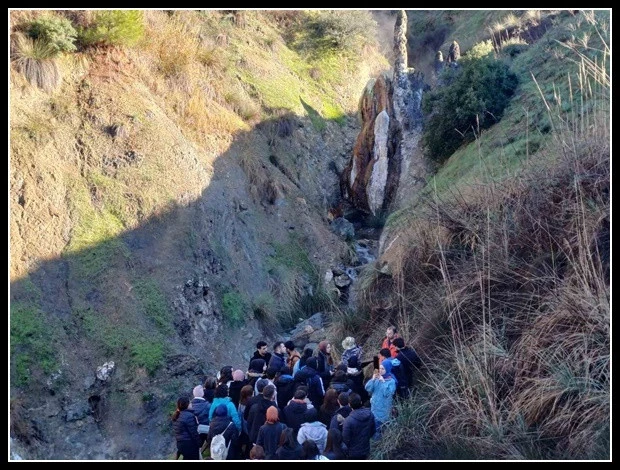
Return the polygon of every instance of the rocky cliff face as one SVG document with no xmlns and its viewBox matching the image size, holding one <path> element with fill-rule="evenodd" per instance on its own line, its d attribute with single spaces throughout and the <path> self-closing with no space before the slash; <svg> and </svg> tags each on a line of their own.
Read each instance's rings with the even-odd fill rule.
<svg viewBox="0 0 620 470">
<path fill-rule="evenodd" d="M 351 160 L 342 173 L 341 182 L 342 195 L 358 209 L 373 215 L 378 215 L 393 207 L 406 187 L 409 194 L 422 186 L 427 173 L 427 169 L 418 146 L 421 135 L 422 126 L 421 103 L 424 84 L 423 76 L 407 65 L 406 14 L 403 10 L 397 16 L 394 32 L 394 49 L 395 61 L 392 73 L 385 73 L 368 83 L 360 101 L 360 113 L 362 121 L 362 129 L 356 140 Z"/>
</svg>

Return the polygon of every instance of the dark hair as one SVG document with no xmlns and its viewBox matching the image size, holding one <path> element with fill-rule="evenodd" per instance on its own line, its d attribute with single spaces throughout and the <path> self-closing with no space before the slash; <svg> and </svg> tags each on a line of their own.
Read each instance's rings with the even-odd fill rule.
<svg viewBox="0 0 620 470">
<path fill-rule="evenodd" d="M 291 375 L 292 373 L 292 369 L 286 365 L 281 367 L 280 372 L 279 370 L 280 375 Z"/>
<path fill-rule="evenodd" d="M 257 391 L 262 394 L 265 387 L 265 386 L 269 384 L 269 382 L 268 380 L 264 378 L 261 378 L 256 381 L 255 386 Z"/>
<path fill-rule="evenodd" d="M 270 379 L 274 379 L 277 373 L 278 373 L 278 369 L 277 369 L 273 367 L 268 367 L 265 371 L 265 376 Z"/>
<path fill-rule="evenodd" d="M 313 407 L 314 408 L 310 408 L 305 411 L 304 416 L 305 422 L 312 422 L 317 421 L 318 417 L 318 411 L 317 409 Z"/>
<path fill-rule="evenodd" d="M 220 371 L 220 375 L 219 382 L 220 384 L 224 384 L 228 382 L 233 380 L 233 378 L 232 374 L 233 370 L 232 366 L 224 366 Z"/>
<path fill-rule="evenodd" d="M 329 451 L 333 452 L 337 460 L 342 460 L 346 459 L 345 453 L 343 452 L 342 445 L 342 435 L 341 431 L 337 428 L 330 428 L 327 434 L 327 438 L 324 453 Z"/>
<path fill-rule="evenodd" d="M 289 340 L 284 343 L 286 349 L 290 350 L 294 350 L 295 349 L 295 345 L 293 341 Z"/>
<path fill-rule="evenodd" d="M 317 358 L 313 356 L 313 357 L 308 358 L 306 361 L 306 366 L 312 369 L 317 370 L 318 368 L 318 363 Z"/>
<path fill-rule="evenodd" d="M 379 353 L 382 356 L 386 358 L 390 358 L 391 357 L 391 353 L 390 349 L 386 348 L 382 348 Z"/>
<path fill-rule="evenodd" d="M 204 385 L 204 389 L 215 389 L 217 386 L 217 378 L 213 376 L 208 376 L 205 380 Z"/>
<path fill-rule="evenodd" d="M 334 388 L 329 388 L 325 393 L 323 400 L 323 404 L 321 405 L 320 410 L 327 415 L 332 415 L 340 406 L 338 403 L 338 393 Z"/>
<path fill-rule="evenodd" d="M 341 392 L 338 396 L 338 401 L 342 407 L 349 405 L 349 392 Z"/>
<path fill-rule="evenodd" d="M 256 343 L 256 349 L 259 349 L 264 346 L 267 346 L 267 344 L 266 342 L 261 340 Z"/>
<path fill-rule="evenodd" d="M 261 460 L 265 459 L 265 454 L 264 449 L 261 445 L 255 444 L 250 451 L 249 455 L 250 459 L 257 459 Z"/>
<path fill-rule="evenodd" d="M 271 384 L 267 384 L 263 389 L 262 393 L 264 397 L 264 398 L 269 399 L 273 397 L 275 393 L 275 386 Z"/>
<path fill-rule="evenodd" d="M 258 373 L 262 373 L 264 372 L 265 360 L 263 359 L 252 359 L 250 363 L 249 371 L 253 371 Z"/>
<path fill-rule="evenodd" d="M 302 458 L 306 460 L 313 460 L 316 456 L 320 455 L 319 449 L 315 441 L 311 439 L 306 439 L 302 445 Z"/>
<path fill-rule="evenodd" d="M 275 352 L 276 348 L 277 348 L 282 344 L 284 343 L 282 341 L 278 341 L 276 342 L 275 342 L 272 348 Z"/>
<path fill-rule="evenodd" d="M 347 373 L 341 370 L 336 370 L 333 377 L 332 382 L 337 382 L 346 383 L 347 379 Z"/>
<path fill-rule="evenodd" d="M 286 427 L 282 432 L 280 436 L 279 443 L 280 446 L 286 446 L 291 448 L 295 448 L 298 443 L 295 435 L 294 428 Z"/>
<path fill-rule="evenodd" d="M 343 362 L 342 362 L 335 367 L 335 371 L 343 371 L 346 375 L 347 369 L 347 364 L 346 364 Z"/>
<path fill-rule="evenodd" d="M 215 397 L 218 398 L 223 398 L 228 396 L 228 386 L 225 384 L 221 384 L 219 385 L 218 385 L 215 391 Z"/>
<path fill-rule="evenodd" d="M 405 347 L 405 343 L 403 338 L 399 337 L 393 340 L 393 345 L 400 349 L 404 348 Z"/>
<path fill-rule="evenodd" d="M 253 396 L 254 390 L 252 386 L 252 385 L 247 384 L 249 385 L 245 385 L 241 388 L 240 393 L 239 403 L 245 405 L 249 399 Z"/>
<path fill-rule="evenodd" d="M 175 421 L 177 420 L 181 412 L 187 409 L 189 405 L 190 401 L 188 396 L 187 395 L 183 395 L 177 399 L 177 408 L 175 412 L 173 413 L 172 420 Z"/>
<path fill-rule="evenodd" d="M 303 387 L 299 387 L 294 393 L 294 399 L 298 399 L 302 400 L 306 398 L 307 396 L 307 392 Z"/>
<path fill-rule="evenodd" d="M 362 407 L 362 401 L 360 395 L 354 392 L 353 392 L 349 394 L 349 404 L 352 409 L 358 409 Z"/>
<path fill-rule="evenodd" d="M 308 358 L 312 357 L 313 351 L 311 348 L 305 348 L 303 351 L 301 356 L 299 360 L 299 368 L 300 368 L 305 365 Z"/>
</svg>

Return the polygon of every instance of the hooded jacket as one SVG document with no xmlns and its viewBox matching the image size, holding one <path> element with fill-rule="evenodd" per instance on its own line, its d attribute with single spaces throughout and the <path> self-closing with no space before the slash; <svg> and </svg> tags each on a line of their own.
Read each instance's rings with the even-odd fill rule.
<svg viewBox="0 0 620 470">
<path fill-rule="evenodd" d="M 215 409 L 221 404 L 226 406 L 227 411 L 228 415 L 232 420 L 239 433 L 241 431 L 241 420 L 239 416 L 238 412 L 233 403 L 230 397 L 219 397 L 214 399 L 209 411 L 209 419 L 212 419 Z"/>
<path fill-rule="evenodd" d="M 370 440 L 375 432 L 375 418 L 369 408 L 360 408 L 352 410 L 348 417 L 344 419 L 343 428 L 343 442 L 347 445 L 349 458 L 353 459 L 362 458 L 367 458 L 370 452 Z"/>
<path fill-rule="evenodd" d="M 307 422 L 302 424 L 297 435 L 297 441 L 301 444 L 308 439 L 312 440 L 316 443 L 320 453 L 322 454 L 325 448 L 327 437 L 327 427 L 321 421 L 315 421 L 313 422 Z"/>
</svg>

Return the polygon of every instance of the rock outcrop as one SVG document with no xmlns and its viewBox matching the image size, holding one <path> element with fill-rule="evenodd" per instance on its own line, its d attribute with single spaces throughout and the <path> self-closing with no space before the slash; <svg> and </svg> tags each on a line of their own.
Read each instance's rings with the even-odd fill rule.
<svg viewBox="0 0 620 470">
<path fill-rule="evenodd" d="M 392 74 L 386 73 L 368 82 L 360 101 L 360 113 L 362 121 L 362 128 L 354 146 L 352 159 L 344 170 L 341 177 L 341 195 L 358 209 L 373 215 L 385 213 L 395 200 L 400 187 L 404 185 L 421 187 L 424 182 L 427 170 L 418 148 L 422 125 L 421 102 L 424 83 L 423 76 L 407 66 L 406 14 L 403 10 L 397 16 L 394 31 L 394 44 L 395 60 Z"/>
</svg>

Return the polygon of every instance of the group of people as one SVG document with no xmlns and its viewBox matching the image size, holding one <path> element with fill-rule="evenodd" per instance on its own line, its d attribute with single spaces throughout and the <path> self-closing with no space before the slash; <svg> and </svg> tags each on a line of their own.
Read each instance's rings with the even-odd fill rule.
<svg viewBox="0 0 620 470">
<path fill-rule="evenodd" d="M 259 341 L 245 373 L 230 366 L 223 367 L 216 376 L 210 376 L 192 391 L 193 398 L 183 395 L 177 400 L 177 409 L 172 417 L 177 446 L 177 457 L 186 460 L 200 459 L 202 451 L 211 444 L 210 458 L 232 460 L 246 459 L 261 460 L 366 460 L 370 455 L 370 440 L 380 438 L 381 430 L 391 419 L 394 397 L 409 398 L 416 369 L 421 362 L 414 350 L 406 345 L 394 326 L 389 326 L 378 356 L 374 360 L 362 361 L 362 349 L 351 336 L 342 341 L 344 352 L 337 366 L 331 354 L 331 343 L 321 340 L 316 351 L 306 347 L 300 355 L 292 341 L 276 342 L 269 353 L 267 342 Z M 226 446 L 223 452 L 211 446 L 214 436 L 224 436 Z M 374 362 L 375 366 L 371 379 L 364 381 L 364 367 Z"/>
</svg>

